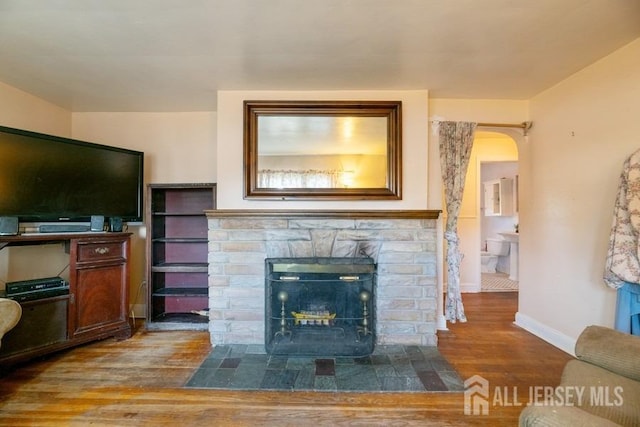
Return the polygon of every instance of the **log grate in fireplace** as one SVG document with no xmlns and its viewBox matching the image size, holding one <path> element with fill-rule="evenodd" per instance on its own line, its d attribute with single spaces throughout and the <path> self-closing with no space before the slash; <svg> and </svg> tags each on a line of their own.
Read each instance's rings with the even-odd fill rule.
<svg viewBox="0 0 640 427">
<path fill-rule="evenodd" d="M 265 346 L 268 354 L 298 356 L 365 356 L 372 353 L 375 345 L 375 296 L 376 266 L 372 258 L 269 258 L 265 260 L 265 302 Z"/>
</svg>

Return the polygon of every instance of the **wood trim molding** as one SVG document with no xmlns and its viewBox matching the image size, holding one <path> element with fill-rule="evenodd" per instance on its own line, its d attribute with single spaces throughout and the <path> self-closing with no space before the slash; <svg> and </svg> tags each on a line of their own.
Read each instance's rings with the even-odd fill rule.
<svg viewBox="0 0 640 427">
<path fill-rule="evenodd" d="M 217 218 L 246 217 L 282 218 L 286 219 L 293 218 L 315 218 L 344 219 L 365 218 L 388 219 L 438 219 L 442 210 L 244 210 L 222 209 L 220 210 L 209 210 L 205 211 L 207 217 L 213 219 Z"/>
</svg>

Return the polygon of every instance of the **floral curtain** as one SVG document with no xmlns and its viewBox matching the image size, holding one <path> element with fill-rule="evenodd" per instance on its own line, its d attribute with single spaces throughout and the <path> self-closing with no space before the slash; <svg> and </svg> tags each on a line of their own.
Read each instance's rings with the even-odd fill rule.
<svg viewBox="0 0 640 427">
<path fill-rule="evenodd" d="M 615 314 L 614 329 L 633 335 L 640 335 L 640 240 L 639 236 L 640 224 L 640 149 L 626 159 L 620 177 L 605 265 L 604 280 L 606 285 L 617 290 L 617 298 Z"/>
<path fill-rule="evenodd" d="M 459 321 L 466 322 L 465 314 L 460 291 L 460 263 L 463 255 L 460 253 L 457 226 L 465 183 L 465 179 L 470 157 L 476 125 L 476 123 L 466 122 L 452 122 L 446 121 L 439 123 L 439 138 L 440 160 L 445 193 L 445 200 L 447 215 L 444 237 L 447 242 L 447 292 L 444 311 L 446 320 L 453 322 Z"/>
<path fill-rule="evenodd" d="M 258 171 L 258 187 L 263 188 L 337 188 L 340 183 L 340 171 L 328 170 L 274 170 L 267 169 Z"/>
</svg>

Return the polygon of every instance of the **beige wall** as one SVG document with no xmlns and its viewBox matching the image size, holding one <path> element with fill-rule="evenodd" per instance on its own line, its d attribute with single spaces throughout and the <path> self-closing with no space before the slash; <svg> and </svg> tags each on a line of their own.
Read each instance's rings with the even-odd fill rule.
<svg viewBox="0 0 640 427">
<path fill-rule="evenodd" d="M 141 151 L 145 152 L 145 183 L 158 183 L 215 182 L 216 177 L 215 142 L 216 116 L 215 112 L 185 112 L 183 113 L 73 113 L 72 133 L 74 138 L 83 140 Z"/>
<path fill-rule="evenodd" d="M 521 182 L 522 210 L 520 217 L 522 263 L 520 267 L 521 287 L 518 323 L 564 347 L 569 347 L 584 327 L 591 324 L 613 326 L 616 293 L 604 285 L 602 278 L 615 197 L 623 161 L 640 146 L 640 38 L 530 100 L 531 118 L 534 124 L 529 141 L 530 179 Z"/>
<path fill-rule="evenodd" d="M 196 183 L 215 182 L 216 172 L 215 154 L 216 150 L 215 136 L 216 116 L 215 112 L 188 112 L 184 113 L 74 113 L 72 130 L 73 138 L 109 145 L 142 151 L 145 153 L 145 183 Z M 129 231 L 133 232 L 131 262 L 131 287 L 130 298 L 137 316 L 143 316 L 146 291 L 144 285 L 146 264 L 145 245 L 146 230 L 142 224 L 129 226 Z"/>
<path fill-rule="evenodd" d="M 5 126 L 65 137 L 69 137 L 71 133 L 71 116 L 70 112 L 15 88 L 0 82 L 0 125 Z M 4 284 L 9 281 L 47 277 L 67 274 L 63 271 L 68 260 L 63 251 L 61 245 L 44 245 L 46 246 L 20 247 L 13 247 L 0 250 L 0 289 L 4 289 Z M 41 262 L 44 258 L 51 262 Z"/>
<path fill-rule="evenodd" d="M 218 96 L 218 204 L 218 208 L 231 209 L 354 209 L 431 209 L 427 202 L 426 174 L 428 158 L 428 91 L 419 91 L 350 91 L 318 92 L 246 91 L 219 91 Z M 403 199 L 398 201 L 269 201 L 243 200 L 243 101 L 248 99 L 286 99 L 297 100 L 302 99 L 331 100 L 401 100 L 403 104 L 402 118 L 403 146 L 403 181 L 402 185 Z"/>
<path fill-rule="evenodd" d="M 10 127 L 65 137 L 71 137 L 71 124 L 72 118 L 70 112 L 25 92 L 0 82 L 0 125 Z"/>
</svg>

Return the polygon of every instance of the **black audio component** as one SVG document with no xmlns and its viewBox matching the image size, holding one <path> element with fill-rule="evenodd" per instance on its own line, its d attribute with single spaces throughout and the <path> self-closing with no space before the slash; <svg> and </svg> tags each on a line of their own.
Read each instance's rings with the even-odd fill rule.
<svg viewBox="0 0 640 427">
<path fill-rule="evenodd" d="M 68 286 L 65 280 L 60 277 L 49 277 L 45 278 L 8 282 L 6 284 L 6 291 L 7 295 L 36 291 L 47 289 L 64 287 Z"/>
<path fill-rule="evenodd" d="M 20 293 L 16 294 L 9 295 L 4 292 L 0 292 L 0 297 L 2 297 L 14 300 L 18 302 L 23 302 L 37 300 L 61 295 L 65 295 L 69 294 L 69 286 L 64 286 L 66 287 L 52 288 Z"/>
<path fill-rule="evenodd" d="M 80 232 L 86 232 L 90 231 L 90 226 L 81 224 L 66 224 L 43 224 L 39 226 L 38 230 L 42 233 L 57 233 Z"/>
</svg>

